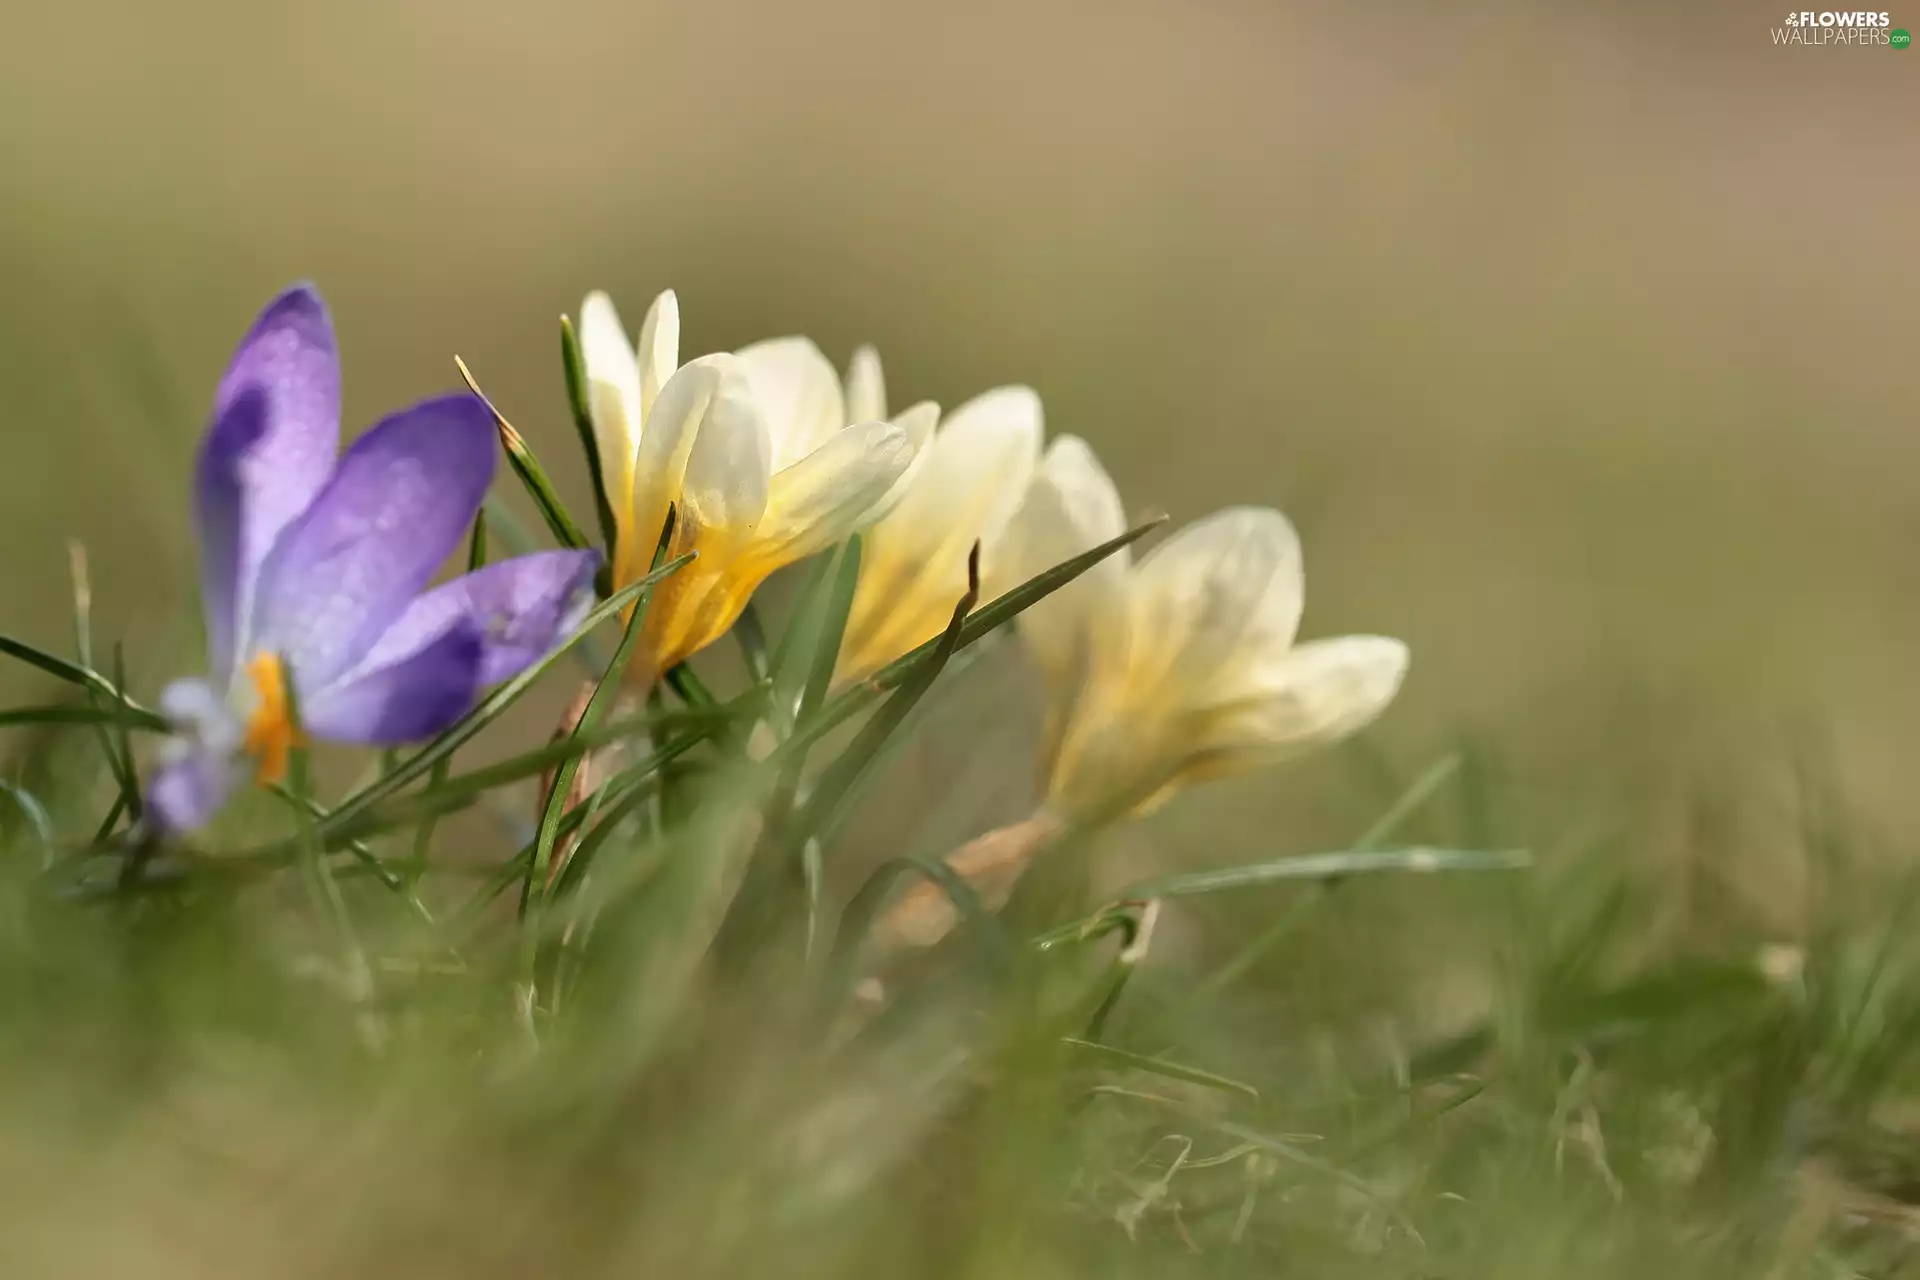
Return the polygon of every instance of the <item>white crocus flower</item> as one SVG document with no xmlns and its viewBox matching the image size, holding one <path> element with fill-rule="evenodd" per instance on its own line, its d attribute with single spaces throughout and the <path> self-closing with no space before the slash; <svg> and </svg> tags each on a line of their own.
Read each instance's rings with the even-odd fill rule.
<svg viewBox="0 0 1920 1280">
<path fill-rule="evenodd" d="M 981 543 L 988 574 L 997 582 L 997 546 L 1031 479 L 1039 456 L 1043 430 L 1040 400 L 1028 387 L 1010 386 L 984 392 L 940 421 L 937 408 L 923 402 L 894 420 L 918 440 L 932 438 L 881 505 L 886 514 L 863 535 L 860 572 L 836 672 L 841 680 L 863 678 L 946 628 L 956 603 L 968 589 L 967 557 L 975 542 Z M 848 384 L 861 398 L 861 409 L 885 413 L 885 393 L 877 358 L 857 357 Z"/>
<path fill-rule="evenodd" d="M 799 336 L 759 342 L 734 354 L 708 355 L 678 366 L 678 308 L 672 293 L 661 294 L 647 314 L 636 353 L 606 295 L 595 293 L 582 306 L 581 339 L 602 476 L 618 530 L 613 566 L 616 589 L 647 573 L 670 505 L 678 512 L 668 557 L 697 550 L 698 558 L 657 587 L 629 677 L 642 685 L 726 633 L 759 583 L 778 569 L 830 546 L 873 521 L 918 454 L 913 430 L 877 419 L 850 423 L 840 377 L 814 344 Z"/>
<path fill-rule="evenodd" d="M 1408 664 L 1408 648 L 1397 639 L 1353 636 L 1294 643 L 1303 605 L 1302 556 L 1294 527 L 1275 509 L 1240 507 L 1219 511 L 1176 532 L 1135 564 L 1124 549 L 1021 616 L 1019 627 L 1049 686 L 1052 708 L 1047 739 L 1048 807 L 1066 820 L 1096 821 L 1150 809 L 1184 784 L 1249 770 L 1343 738 L 1372 721 L 1395 696 Z M 1054 442 L 1004 542 L 1005 569 L 1017 582 L 1124 532 L 1122 508 L 1114 486 L 1084 441 L 1064 436 Z"/>
</svg>

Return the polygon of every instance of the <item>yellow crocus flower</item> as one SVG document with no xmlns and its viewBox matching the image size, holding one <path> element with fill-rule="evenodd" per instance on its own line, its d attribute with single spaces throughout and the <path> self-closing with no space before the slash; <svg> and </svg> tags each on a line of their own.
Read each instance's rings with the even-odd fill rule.
<svg viewBox="0 0 1920 1280">
<path fill-rule="evenodd" d="M 1249 770 L 1344 737 L 1371 722 L 1397 693 L 1409 660 L 1402 641 L 1378 636 L 1351 636 L 1294 643 L 1303 605 L 1302 555 L 1296 532 L 1281 512 L 1242 506 L 1216 512 L 1176 532 L 1134 564 L 1124 549 L 1020 616 L 1019 628 L 1049 687 L 1052 707 L 1047 735 L 1048 809 L 1070 822 L 1098 821 L 1147 810 L 1192 781 Z M 1054 441 L 1003 541 L 1004 569 L 1018 581 L 1124 532 L 1123 510 L 1113 484 L 1085 442 L 1067 435 Z"/>
<path fill-rule="evenodd" d="M 978 540 L 990 583 L 998 584 L 997 546 L 1035 471 L 1043 432 L 1041 404 L 1027 387 L 1011 386 L 988 391 L 960 406 L 942 422 L 934 405 L 919 404 L 895 420 L 909 430 L 932 438 L 882 506 L 886 514 L 863 535 L 860 572 L 837 667 L 840 680 L 859 679 L 942 632 L 967 586 L 967 554 Z M 849 386 L 859 390 L 862 410 L 885 415 L 885 392 L 877 359 L 865 352 L 849 375 Z"/>
<path fill-rule="evenodd" d="M 841 378 L 812 342 L 798 337 L 775 339 L 678 365 L 678 308 L 672 293 L 663 293 L 649 310 L 636 352 L 605 294 L 595 293 L 582 306 L 581 341 L 603 481 L 618 530 L 613 562 L 616 588 L 646 574 L 670 505 L 677 514 L 668 556 L 698 551 L 697 560 L 659 584 L 628 677 L 643 686 L 724 634 L 738 617 L 754 589 L 773 572 L 848 537 L 878 515 L 917 455 L 917 436 L 907 427 L 873 419 L 849 423 Z M 863 384 L 854 398 L 871 397 Z"/>
</svg>

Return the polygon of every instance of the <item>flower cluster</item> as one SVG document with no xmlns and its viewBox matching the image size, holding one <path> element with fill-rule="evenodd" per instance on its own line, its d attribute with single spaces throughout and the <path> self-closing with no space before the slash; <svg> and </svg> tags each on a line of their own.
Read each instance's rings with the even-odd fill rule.
<svg viewBox="0 0 1920 1280">
<path fill-rule="evenodd" d="M 433 398 L 384 420 L 339 452 L 339 362 L 328 314 L 315 292 L 298 287 L 271 303 L 245 338 L 218 389 L 195 486 L 211 675 L 170 685 L 160 707 L 175 729 L 147 792 L 157 823 L 174 832 L 203 824 L 241 777 L 278 781 L 301 734 L 353 743 L 396 744 L 434 736 L 470 712 L 484 688 L 537 662 L 574 629 L 591 603 L 599 555 L 582 547 L 520 556 L 430 587 L 478 512 L 494 471 L 495 421 L 477 396 Z M 946 414 L 925 401 L 892 413 L 878 355 L 860 350 L 844 378 L 811 341 L 790 336 L 681 362 L 679 302 L 671 291 L 657 296 L 632 339 L 606 294 L 589 295 L 577 320 L 583 397 L 610 536 L 610 589 L 630 587 L 666 558 L 692 557 L 655 587 L 623 677 L 641 692 L 732 628 L 769 575 L 861 534 L 861 559 L 833 672 L 840 687 L 854 686 L 942 632 L 969 586 L 972 553 L 985 599 L 995 598 L 1127 533 L 1121 497 L 1085 441 L 1065 434 L 1046 442 L 1040 397 L 1024 386 L 993 388 Z M 1046 825 L 1092 825 L 1146 810 L 1183 786 L 1337 740 L 1371 721 L 1395 695 L 1408 661 L 1400 642 L 1368 635 L 1295 644 L 1302 608 L 1302 559 L 1296 532 L 1277 510 L 1234 507 L 1185 526 L 1135 563 L 1124 545 L 1023 612 L 1017 624 L 1049 691 L 1044 759 Z"/>
<path fill-rule="evenodd" d="M 629 582 L 647 569 L 669 503 L 693 516 L 674 536 L 674 548 L 701 548 L 702 562 L 657 601 L 635 671 L 642 682 L 722 635 L 769 572 L 864 529 L 861 569 L 836 670 L 842 681 L 863 678 L 940 633 L 966 587 L 969 549 L 981 546 L 990 596 L 1126 532 L 1116 489 L 1084 440 L 1064 434 L 1045 447 L 1040 397 L 1022 385 L 987 390 L 945 417 L 924 401 L 889 419 L 880 358 L 868 347 L 856 354 L 844 385 L 816 346 L 801 337 L 775 340 L 675 369 L 679 311 L 670 291 L 653 302 L 634 350 L 603 293 L 586 299 L 582 328 L 601 465 L 621 527 L 615 582 Z M 1180 530 L 1134 566 L 1125 547 L 1023 615 L 1021 634 L 1050 687 L 1047 803 L 1066 818 L 1091 820 L 1149 808 L 1186 783 L 1256 767 L 1354 732 L 1377 716 L 1397 692 L 1409 658 L 1402 642 L 1372 635 L 1294 644 L 1304 598 L 1299 538 L 1279 511 L 1237 507 Z"/>
</svg>

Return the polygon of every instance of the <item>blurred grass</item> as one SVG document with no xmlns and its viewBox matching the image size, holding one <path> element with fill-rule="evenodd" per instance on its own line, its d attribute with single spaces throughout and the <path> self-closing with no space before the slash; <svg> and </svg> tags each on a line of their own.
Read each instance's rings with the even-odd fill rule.
<svg viewBox="0 0 1920 1280">
<path fill-rule="evenodd" d="M 1396 839 L 1541 849 L 1531 872 L 1368 877 L 1167 902 L 1143 965 L 1101 1027 L 1088 1024 L 1115 944 L 992 957 L 967 935 L 896 984 L 885 1014 L 823 1014 L 810 970 L 785 963 L 693 971 L 659 969 L 672 901 L 610 899 L 565 1005 L 534 1049 L 508 995 L 519 947 L 506 918 L 449 933 L 424 926 L 366 879 L 348 882 L 349 904 L 375 970 L 370 1000 L 343 981 L 325 925 L 286 883 L 209 880 L 117 903 L 63 903 L 44 892 L 30 838 L 16 821 L 0 869 L 0 1120 L 10 1137 L 0 1167 L 0 1259 L 10 1274 L 153 1275 L 926 1275 L 1630 1276 L 1919 1275 L 1920 1135 L 1912 1129 L 1920 1042 L 1920 957 L 1912 928 L 1920 882 L 1885 863 L 1818 775 L 1792 778 L 1771 820 L 1663 829 L 1661 797 L 1616 785 L 1605 798 L 1617 824 L 1598 836 L 1528 810 L 1496 753 L 1463 743 L 1458 763 L 1405 819 Z M 1790 924 L 1737 892 L 1754 834 L 1777 839 L 1808 887 Z M 1343 752 L 1316 793 L 1332 824 L 1366 825 L 1382 771 Z M 726 854 L 725 821 L 694 826 L 659 855 L 688 870 Z M 1297 927 L 1241 975 L 1213 982 L 1259 928 L 1286 913 Z M 1691 788 L 1708 810 L 1721 778 Z"/>
</svg>

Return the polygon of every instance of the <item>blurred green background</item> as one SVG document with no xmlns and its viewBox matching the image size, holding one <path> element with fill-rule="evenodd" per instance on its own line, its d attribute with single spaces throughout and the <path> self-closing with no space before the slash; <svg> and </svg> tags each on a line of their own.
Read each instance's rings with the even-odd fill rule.
<svg viewBox="0 0 1920 1280">
<path fill-rule="evenodd" d="M 348 430 L 453 383 L 457 351 L 587 511 L 560 379 L 555 318 L 604 286 L 635 325 L 655 290 L 679 290 L 688 353 L 804 331 L 837 359 L 877 342 L 897 404 L 1025 381 L 1107 460 L 1132 510 L 1189 519 L 1228 502 L 1277 504 L 1300 524 L 1308 554 L 1308 634 L 1378 631 L 1407 638 L 1415 660 L 1403 700 L 1351 751 L 1191 793 L 1100 848 L 1115 881 L 1172 861 L 1216 865 L 1348 843 L 1432 760 L 1458 750 L 1461 766 L 1406 839 L 1531 845 L 1544 869 L 1507 885 L 1433 880 L 1257 894 L 1171 910 L 1120 1021 L 1124 1042 L 1258 1080 L 1268 1129 L 1330 1136 L 1323 1152 L 1409 1194 L 1435 1250 L 1371 1269 L 1339 1234 L 1354 1204 L 1272 1198 L 1282 1230 L 1246 1274 L 1570 1276 L 1764 1273 L 1714 1233 L 1799 1231 L 1797 1178 L 1834 1143 L 1806 1115 L 1899 1128 L 1916 1169 L 1909 1069 L 1920 1057 L 1920 968 L 1904 898 L 1831 869 L 1920 835 L 1906 745 L 1920 716 L 1920 507 L 1913 496 L 1920 52 L 1775 45 L 1776 9 L 1744 3 L 1307 6 L 1213 0 L 583 4 L 75 0 L 0 8 L 0 536 L 8 592 L 0 629 L 65 651 L 68 538 L 90 549 L 100 641 L 125 636 L 139 695 L 198 661 L 187 477 L 213 384 L 254 310 L 292 279 L 319 282 L 344 342 Z M 536 1100 L 579 1111 L 532 1143 L 461 1001 L 506 1019 L 492 976 L 418 1001 L 390 1058 L 353 1058 L 345 1003 L 312 984 L 288 914 L 45 916 L 17 926 L 7 897 L 0 955 L 0 1167 L 16 1271 L 119 1275 L 129 1246 L 152 1274 L 440 1275 L 629 1274 L 565 1266 L 566 1250 L 674 1260 L 745 1230 L 729 1138 L 761 1153 L 763 1100 L 800 1096 L 792 1185 L 860 1202 L 877 1275 L 939 1241 L 965 1276 L 1165 1273 L 1192 1242 L 1160 1223 L 1140 1250 L 1113 1223 L 1114 1188 L 1062 1172 L 1167 1158 L 1157 1125 L 1050 1105 L 1055 1076 L 1013 1062 L 984 1117 L 893 1095 L 862 1077 L 814 1081 L 776 1024 L 709 1062 L 637 1089 L 553 1054 L 532 1075 Z M 1031 690 L 1017 664 L 988 659 L 887 775 L 835 875 L 902 845 L 929 854 L 1025 810 Z M 1474 1059 L 1427 1053 L 1453 1031 L 1497 1031 L 1487 1098 L 1444 1143 L 1368 1126 Z M 802 1274 L 861 1274 L 769 1209 L 751 1246 Z M 1698 1186 L 1646 1176 L 1677 1125 L 1718 1143 Z M 1095 1206 L 1078 1268 L 1032 1225 L 1079 1196 Z M 1201 984 L 1279 920 L 1242 983 Z M 1750 970 L 1760 940 L 1803 946 L 1784 977 Z M 544 734 L 566 680 L 520 726 Z M 910 1071 L 879 1061 L 873 1080 L 918 1088 Z M 0 697 L 31 682 L 1 667 Z"/>
<path fill-rule="evenodd" d="M 450 386 L 460 352 L 586 508 L 561 392 L 554 323 L 590 287 L 610 288 L 635 324 L 655 289 L 678 289 L 693 352 L 800 330 L 842 361 L 858 341 L 879 343 L 896 399 L 959 400 L 996 382 L 1026 381 L 1043 393 L 1051 428 L 1085 434 L 1108 461 L 1132 509 L 1189 518 L 1230 501 L 1278 504 L 1301 525 L 1309 553 L 1309 633 L 1378 630 L 1412 642 L 1414 675 L 1379 740 L 1415 744 L 1465 725 L 1496 730 L 1532 768 L 1577 774 L 1589 750 L 1647 719 L 1741 749 L 1816 725 L 1840 776 L 1895 825 L 1916 817 L 1901 743 L 1920 710 L 1912 414 L 1919 53 L 1775 47 L 1760 4 L 1321 8 L 1263 3 L 699 4 L 340 3 L 286 7 L 83 0 L 12 8 L 0 57 L 0 517 L 11 629 L 56 644 L 65 630 L 67 536 L 91 548 L 103 634 L 136 634 L 135 683 L 151 689 L 195 645 L 185 478 L 212 384 L 254 308 L 290 279 L 314 278 L 332 301 L 344 343 L 349 431 L 402 402 Z M 1257 781 L 1213 792 L 1220 806 L 1274 804 Z"/>
</svg>

